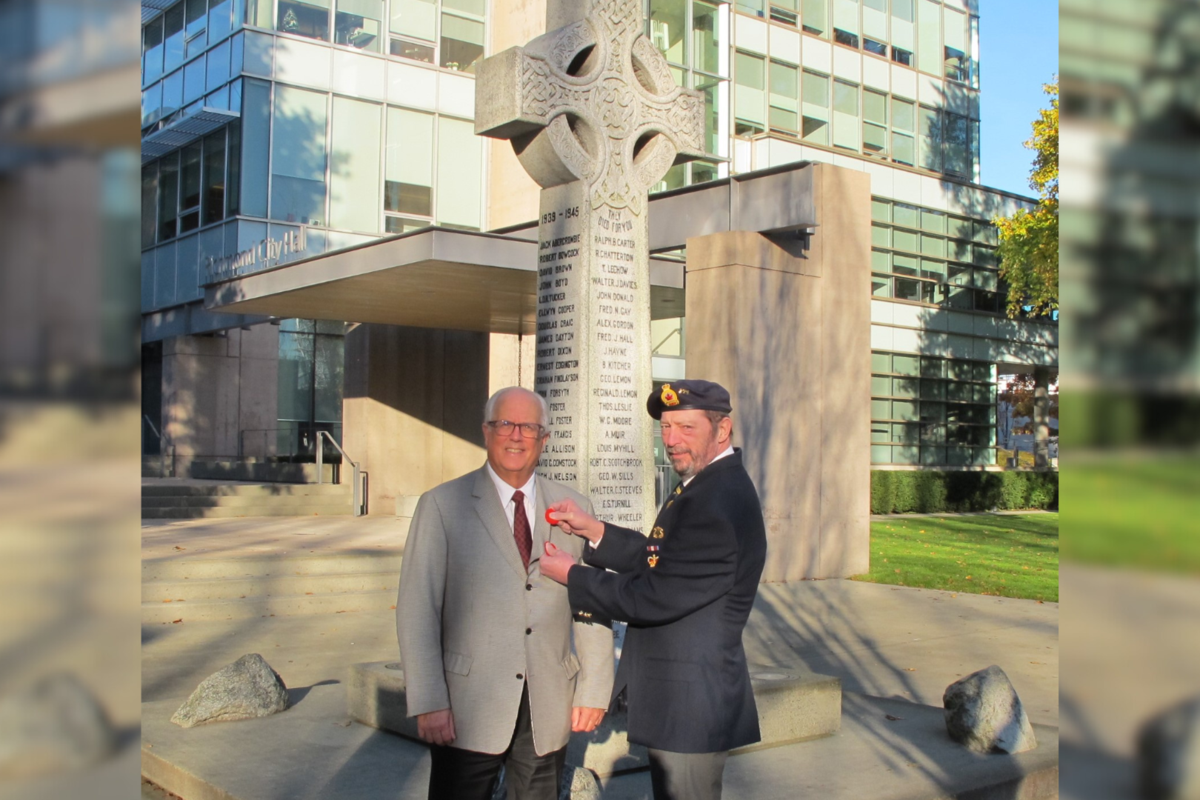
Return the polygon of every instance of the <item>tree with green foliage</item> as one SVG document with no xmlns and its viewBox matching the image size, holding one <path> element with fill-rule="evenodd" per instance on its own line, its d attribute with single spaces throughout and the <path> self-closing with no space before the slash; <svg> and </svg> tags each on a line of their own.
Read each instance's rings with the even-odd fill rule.
<svg viewBox="0 0 1200 800">
<path fill-rule="evenodd" d="M 1040 110 L 1038 119 L 1032 123 L 1033 137 L 1023 144 L 1035 153 L 1029 184 L 1039 195 L 1038 205 L 1032 210 L 1021 209 L 1008 217 L 999 217 L 994 220 L 999 232 L 1000 277 L 1009 285 L 1006 310 L 1009 317 L 1015 317 L 1023 312 L 1032 316 L 1047 316 L 1059 308 L 1059 268 L 1058 257 L 1059 235 L 1058 202 L 1059 164 L 1059 114 L 1058 83 L 1056 78 L 1054 83 L 1045 85 L 1043 90 L 1051 99 L 1049 108 Z"/>
</svg>

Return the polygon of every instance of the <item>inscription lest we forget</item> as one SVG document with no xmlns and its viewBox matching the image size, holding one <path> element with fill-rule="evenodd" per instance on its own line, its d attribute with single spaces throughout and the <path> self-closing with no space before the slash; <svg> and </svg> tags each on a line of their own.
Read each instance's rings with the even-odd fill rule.
<svg viewBox="0 0 1200 800">
<path fill-rule="evenodd" d="M 523 166 L 543 188 L 540 200 L 535 389 L 547 399 L 551 412 L 551 435 L 539 466 L 543 474 L 588 494 L 601 518 L 630 527 L 640 528 L 654 510 L 650 423 L 639 402 L 651 390 L 650 297 L 646 192 L 677 161 L 702 155 L 703 103 L 698 93 L 676 88 L 666 61 L 644 35 L 640 0 L 549 0 L 547 16 L 550 33 L 483 61 L 477 77 L 476 132 L 510 140 Z"/>
</svg>

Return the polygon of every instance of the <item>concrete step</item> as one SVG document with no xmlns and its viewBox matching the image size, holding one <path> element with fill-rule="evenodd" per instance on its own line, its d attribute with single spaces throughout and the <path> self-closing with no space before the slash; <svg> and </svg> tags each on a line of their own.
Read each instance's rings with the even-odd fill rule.
<svg viewBox="0 0 1200 800">
<path fill-rule="evenodd" d="M 342 502 L 348 503 L 352 498 L 352 493 L 348 491 L 341 493 L 297 494 L 287 494 L 278 496 L 249 494 L 227 495 L 164 495 L 143 497 L 143 507 L 169 508 L 195 508 L 265 506 L 293 507 L 299 504 L 311 505 L 316 504 L 332 504 Z"/>
<path fill-rule="evenodd" d="M 329 615 L 341 613 L 388 610 L 396 604 L 396 593 L 394 589 L 328 594 L 251 596 L 244 598 L 204 600 L 177 602 L 142 602 L 142 624 L 171 624 L 178 620 L 185 621 L 239 620 L 271 616 L 316 615 Z"/>
<path fill-rule="evenodd" d="M 353 488 L 349 483 L 333 484 L 326 483 L 322 484 L 260 483 L 250 482 L 208 483 L 179 482 L 144 482 L 142 486 L 142 499 L 150 497 L 224 497 L 237 496 L 266 497 L 338 495 L 351 495 Z"/>
<path fill-rule="evenodd" d="M 392 571 L 307 575 L 281 574 L 247 577 L 147 581 L 142 584 L 142 603 L 160 603 L 183 600 L 189 602 L 222 599 L 239 599 L 257 596 L 300 596 L 382 591 L 395 593 L 398 588 L 399 569 Z"/>
<path fill-rule="evenodd" d="M 816 739 L 838 733 L 841 721 L 842 692 L 840 678 L 814 673 L 806 668 L 750 665 L 750 672 L 762 737 L 760 742 L 735 753 Z M 351 664 L 347 686 L 347 700 L 350 716 L 357 722 L 417 739 L 416 718 L 408 717 L 403 668 L 398 661 Z M 603 778 L 618 772 L 649 768 L 647 747 L 628 742 L 626 712 L 606 715 L 600 726 L 589 736 L 572 736 L 567 751 L 567 763 L 585 766 Z"/>
<path fill-rule="evenodd" d="M 168 721 L 184 697 L 142 703 L 142 775 L 167 790 L 191 800 L 273 800 L 282 796 L 301 798 L 336 797 L 340 800 L 423 800 L 427 795 L 429 749 L 402 736 L 381 735 L 375 728 L 347 720 L 346 685 L 317 685 L 296 690 L 293 706 L 278 715 L 226 725 L 209 725 L 185 730 Z M 1058 729 L 1034 724 L 1038 748 L 1013 756 L 974 753 L 948 739 L 942 708 L 844 693 L 841 729 L 832 735 L 808 741 L 733 753 L 724 770 L 724 796 L 731 799 L 792 800 L 798 797 L 847 800 L 976 800 L 987 797 L 1011 800 L 1050 800 L 1058 796 Z M 636 769 L 602 778 L 605 800 L 643 800 L 651 794 L 649 770 Z M 288 778 L 281 794 L 281 774 Z"/>
<path fill-rule="evenodd" d="M 193 459 L 188 468 L 188 475 L 194 479 L 275 482 L 279 483 L 316 484 L 318 476 L 316 463 L 292 463 L 251 458 L 242 459 Z M 326 482 L 331 481 L 335 472 L 335 464 L 325 463 L 322 472 Z M 347 474 L 353 470 L 347 469 Z"/>
<path fill-rule="evenodd" d="M 258 505 L 238 507 L 197 507 L 174 508 L 143 505 L 141 517 L 145 519 L 183 519 L 257 517 L 300 517 L 317 515 L 322 516 L 348 516 L 352 514 L 351 501 L 347 501 L 334 504 L 311 505 L 307 504 L 271 506 Z"/>
<path fill-rule="evenodd" d="M 163 459 L 160 455 L 147 456 L 143 455 L 141 461 L 141 477 L 162 478 L 171 477 L 170 472 L 172 467 L 170 458 Z"/>
<path fill-rule="evenodd" d="M 175 558 L 142 562 L 142 583 L 157 581 L 175 582 L 218 579 L 237 580 L 247 578 L 281 576 L 318 576 L 384 572 L 399 575 L 401 556 L 393 552 L 383 554 L 365 553 L 344 553 L 335 555 L 271 556 L 251 556 L 231 558 L 205 558 L 201 559 Z"/>
</svg>

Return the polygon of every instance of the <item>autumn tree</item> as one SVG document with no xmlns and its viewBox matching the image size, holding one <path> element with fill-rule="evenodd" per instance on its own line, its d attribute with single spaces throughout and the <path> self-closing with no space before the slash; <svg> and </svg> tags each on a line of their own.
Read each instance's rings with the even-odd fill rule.
<svg viewBox="0 0 1200 800">
<path fill-rule="evenodd" d="M 1034 316 L 1050 315 L 1059 308 L 1058 278 L 1059 274 L 1058 252 L 1059 238 L 1058 200 L 1059 166 L 1059 114 L 1058 85 L 1057 78 L 1054 83 L 1045 85 L 1043 90 L 1050 98 L 1050 108 L 1040 110 L 1038 119 L 1032 123 L 1033 137 L 1023 144 L 1036 153 L 1028 185 L 1039 194 L 1039 200 L 1034 210 L 1021 209 L 1008 217 L 1000 217 L 994 220 L 999 232 L 1000 277 L 1009 285 L 1006 309 L 1009 318 L 1024 312 Z"/>
</svg>

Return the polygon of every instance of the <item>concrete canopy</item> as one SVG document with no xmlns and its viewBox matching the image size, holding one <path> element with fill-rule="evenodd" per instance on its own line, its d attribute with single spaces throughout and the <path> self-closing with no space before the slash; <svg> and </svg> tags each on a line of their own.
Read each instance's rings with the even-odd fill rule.
<svg viewBox="0 0 1200 800">
<path fill-rule="evenodd" d="M 209 286 L 205 292 L 205 307 L 211 311 L 290 318 L 320 319 L 512 334 L 531 334 L 536 328 L 537 242 L 512 236 L 429 228 L 299 261 Z M 683 263 L 661 259 L 651 259 L 651 300 L 653 318 L 677 317 L 683 314 Z"/>
<path fill-rule="evenodd" d="M 488 233 L 429 228 L 375 241 L 207 285 L 204 303 L 205 311 L 232 314 L 331 320 L 513 334 L 532 334 L 536 328 L 537 256 L 536 223 Z M 652 253 L 680 249 L 692 237 L 733 230 L 802 235 L 815 231 L 812 164 L 801 162 L 656 194 L 649 202 L 649 248 Z M 678 261 L 651 257 L 651 319 L 684 316 L 684 265 Z"/>
</svg>

